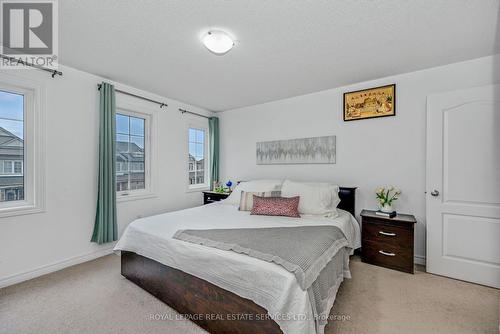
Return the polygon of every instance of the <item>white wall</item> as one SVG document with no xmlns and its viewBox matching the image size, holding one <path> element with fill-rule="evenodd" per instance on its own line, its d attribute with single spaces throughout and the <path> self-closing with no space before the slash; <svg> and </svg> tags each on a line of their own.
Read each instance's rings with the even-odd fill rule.
<svg viewBox="0 0 500 334">
<path fill-rule="evenodd" d="M 291 178 L 301 180 L 331 180 L 342 185 L 359 187 L 357 209 L 376 207 L 372 189 L 382 184 L 395 184 L 403 189 L 403 195 L 396 205 L 397 211 L 414 213 L 418 220 L 416 244 L 416 254 L 424 257 L 425 241 L 425 173 L 425 121 L 426 99 L 427 94 L 500 82 L 500 55 L 387 78 L 221 113 L 221 176 L 232 180 L 269 177 Z M 7 285 L 98 256 L 109 253 L 113 244 L 99 246 L 89 242 L 94 220 L 97 175 L 98 97 L 96 86 L 103 78 L 62 66 L 64 76 L 52 79 L 48 73 L 37 71 L 0 71 L 0 76 L 15 76 L 36 80 L 46 87 L 46 211 L 38 214 L 0 218 L 0 286 Z M 133 101 L 147 108 L 156 108 L 158 117 L 158 173 L 155 198 L 118 203 L 119 233 L 139 215 L 145 216 L 202 204 L 200 192 L 186 193 L 186 119 L 176 109 L 180 107 L 206 114 L 210 112 L 166 98 L 162 98 L 117 83 L 118 88 L 168 101 L 169 107 L 163 110 L 146 102 Z M 337 165 L 255 166 L 255 145 L 257 141 L 326 135 L 337 134 Z M 397 83 L 397 116 L 344 123 L 342 119 L 342 92 L 385 84 Z"/>
<path fill-rule="evenodd" d="M 380 185 L 397 185 L 404 192 L 395 205 L 397 211 L 414 214 L 418 221 L 416 229 L 415 253 L 418 262 L 423 262 L 425 255 L 425 186 L 426 98 L 428 94 L 496 83 L 500 81 L 500 54 L 495 57 L 488 57 L 371 81 L 259 105 L 232 110 L 220 113 L 221 139 L 221 179 L 246 180 L 254 178 L 289 178 L 298 180 L 331 181 L 343 186 L 358 186 L 356 209 L 358 214 L 364 208 L 377 208 L 373 190 Z M 337 163 L 333 165 L 256 165 L 256 142 L 261 141 L 297 138 L 324 135 L 337 135 Z M 392 83 L 396 83 L 396 116 L 383 118 L 344 122 L 342 115 L 343 93 Z M 464 160 L 468 155 L 464 151 Z"/>
<path fill-rule="evenodd" d="M 94 221 L 97 187 L 98 125 L 98 93 L 96 85 L 105 79 L 61 65 L 64 76 L 52 79 L 49 73 L 34 70 L 22 71 L 9 70 L 0 72 L 0 77 L 16 76 L 38 81 L 46 88 L 46 208 L 45 213 L 0 218 L 0 287 L 7 285 L 89 259 L 109 253 L 113 243 L 100 246 L 90 242 Z M 186 193 L 187 175 L 187 146 L 186 117 L 180 114 L 178 107 L 209 115 L 207 111 L 166 98 L 159 97 L 124 85 L 116 84 L 117 88 L 169 102 L 168 108 L 160 109 L 157 105 L 117 94 L 117 105 L 126 98 L 131 103 L 157 111 L 158 147 L 156 197 L 148 199 L 118 203 L 118 217 L 120 236 L 127 224 L 140 215 L 145 216 L 202 204 L 202 195 L 198 192 Z"/>
</svg>

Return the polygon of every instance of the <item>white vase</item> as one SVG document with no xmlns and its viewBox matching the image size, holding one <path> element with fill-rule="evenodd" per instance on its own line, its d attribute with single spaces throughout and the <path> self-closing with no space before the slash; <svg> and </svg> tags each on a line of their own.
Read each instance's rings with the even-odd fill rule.
<svg viewBox="0 0 500 334">
<path fill-rule="evenodd" d="M 393 206 L 386 203 L 382 207 L 381 205 L 380 211 L 388 213 L 390 213 L 394 211 L 392 207 Z"/>
</svg>

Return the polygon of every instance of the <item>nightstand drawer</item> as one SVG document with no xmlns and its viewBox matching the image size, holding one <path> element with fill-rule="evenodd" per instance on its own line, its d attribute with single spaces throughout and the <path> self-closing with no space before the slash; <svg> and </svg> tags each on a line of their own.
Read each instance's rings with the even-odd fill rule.
<svg viewBox="0 0 500 334">
<path fill-rule="evenodd" d="M 364 241 L 379 242 L 402 248 L 408 248 L 413 247 L 413 230 L 410 230 L 400 227 L 386 225 L 369 222 L 365 223 L 364 220 L 362 237 Z"/>
<path fill-rule="evenodd" d="M 409 248 L 401 248 L 388 243 L 368 241 L 364 240 L 362 248 L 362 261 L 368 263 L 411 273 L 414 273 L 413 258 L 413 251 Z"/>
</svg>

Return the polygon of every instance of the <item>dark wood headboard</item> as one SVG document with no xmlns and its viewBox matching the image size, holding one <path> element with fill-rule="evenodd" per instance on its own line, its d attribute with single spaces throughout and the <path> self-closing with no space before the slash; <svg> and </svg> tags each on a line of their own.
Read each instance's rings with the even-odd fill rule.
<svg viewBox="0 0 500 334">
<path fill-rule="evenodd" d="M 355 211 L 355 194 L 357 187 L 339 187 L 339 194 L 340 202 L 337 207 L 340 209 L 350 212 L 354 217 L 356 216 Z M 237 185 L 238 184 L 246 181 L 237 181 Z"/>
<path fill-rule="evenodd" d="M 350 212 L 353 216 L 356 216 L 355 211 L 355 193 L 357 188 L 355 187 L 339 187 L 339 194 L 340 202 L 337 207 L 340 209 Z"/>
</svg>

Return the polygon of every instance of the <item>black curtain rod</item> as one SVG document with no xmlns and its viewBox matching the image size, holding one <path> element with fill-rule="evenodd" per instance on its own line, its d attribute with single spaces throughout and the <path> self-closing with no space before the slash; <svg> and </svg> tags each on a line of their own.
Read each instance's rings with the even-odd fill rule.
<svg viewBox="0 0 500 334">
<path fill-rule="evenodd" d="M 62 72 L 57 70 L 48 68 L 34 64 L 25 62 L 23 60 L 1 54 L 0 53 L 0 58 L 6 59 L 12 62 L 14 62 L 22 64 L 26 66 L 32 67 L 36 69 L 37 69 L 51 73 L 52 78 L 53 78 L 57 75 L 63 76 L 62 75 L 64 74 Z"/>
<path fill-rule="evenodd" d="M 115 92 L 130 96 L 144 100 L 160 105 L 160 108 L 167 107 L 168 105 L 168 104 L 154 100 L 151 99 L 146 97 L 141 96 L 131 93 L 117 89 L 115 89 Z M 103 84 L 98 84 L 98 90 L 100 90 L 102 85 Z"/>
<path fill-rule="evenodd" d="M 209 119 L 210 117 L 200 114 L 193 112 L 183 109 L 180 108 L 178 109 L 182 114 L 187 113 L 200 117 L 206 118 Z"/>
</svg>

